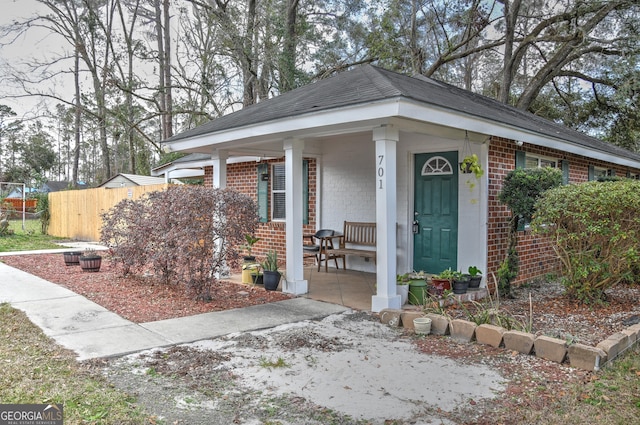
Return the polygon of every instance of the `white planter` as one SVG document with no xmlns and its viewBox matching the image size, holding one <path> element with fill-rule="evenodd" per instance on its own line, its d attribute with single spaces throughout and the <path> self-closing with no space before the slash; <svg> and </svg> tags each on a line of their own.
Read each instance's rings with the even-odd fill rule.
<svg viewBox="0 0 640 425">
<path fill-rule="evenodd" d="M 410 285 L 396 285 L 396 289 L 397 295 L 401 295 L 401 305 L 402 305 L 406 304 L 408 300 L 409 286 Z"/>
<path fill-rule="evenodd" d="M 418 317 L 420 318 L 415 318 L 413 321 L 416 335 L 417 334 L 421 334 L 428 335 L 431 331 L 431 324 L 432 320 L 430 318 L 422 317 Z"/>
</svg>

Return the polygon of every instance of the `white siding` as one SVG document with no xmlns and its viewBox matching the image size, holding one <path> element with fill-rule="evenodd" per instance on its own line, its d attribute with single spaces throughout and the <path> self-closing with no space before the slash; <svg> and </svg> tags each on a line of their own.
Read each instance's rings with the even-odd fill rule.
<svg viewBox="0 0 640 425">
<path fill-rule="evenodd" d="M 320 223 L 319 227 L 342 231 L 344 221 L 375 221 L 375 146 L 370 133 L 351 136 L 331 141 L 324 141 L 322 148 Z M 397 269 L 399 274 L 412 270 L 413 240 L 411 225 L 413 218 L 413 181 L 414 155 L 418 153 L 439 152 L 457 150 L 460 157 L 463 146 L 463 140 L 411 133 L 401 133 L 397 154 Z M 473 175 L 459 174 L 458 268 L 465 271 L 470 264 L 480 266 L 486 262 L 486 173 L 478 182 Z M 347 260 L 349 269 L 375 272 L 374 264 L 358 257 L 350 256 Z M 472 143 L 471 148 L 482 160 L 486 159 L 486 146 Z M 470 178 L 476 185 L 471 191 L 466 182 Z"/>
</svg>

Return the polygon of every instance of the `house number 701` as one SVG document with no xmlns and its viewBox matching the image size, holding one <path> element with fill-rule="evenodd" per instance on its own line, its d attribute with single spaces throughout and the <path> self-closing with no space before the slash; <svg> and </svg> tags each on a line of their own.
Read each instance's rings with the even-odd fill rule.
<svg viewBox="0 0 640 425">
<path fill-rule="evenodd" d="M 384 155 L 378 155 L 379 161 L 377 170 L 377 174 L 379 178 L 379 189 L 383 189 L 383 181 L 382 177 L 384 176 L 384 167 L 383 165 Z"/>
</svg>

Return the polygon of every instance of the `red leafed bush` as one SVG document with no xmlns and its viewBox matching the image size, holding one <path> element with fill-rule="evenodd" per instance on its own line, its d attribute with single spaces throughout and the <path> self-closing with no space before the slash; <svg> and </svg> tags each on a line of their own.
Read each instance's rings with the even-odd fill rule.
<svg viewBox="0 0 640 425">
<path fill-rule="evenodd" d="M 217 275 L 227 266 L 235 266 L 240 256 L 237 249 L 243 242 L 246 234 L 253 234 L 258 221 L 257 206 L 250 197 L 229 189 L 213 189 L 200 186 L 170 186 L 166 191 L 152 192 L 137 200 L 123 200 L 102 216 L 101 242 L 110 247 L 113 257 L 124 273 L 140 273 L 150 270 L 163 278 L 164 282 L 182 284 L 199 299 L 211 299 L 211 289 Z"/>
</svg>

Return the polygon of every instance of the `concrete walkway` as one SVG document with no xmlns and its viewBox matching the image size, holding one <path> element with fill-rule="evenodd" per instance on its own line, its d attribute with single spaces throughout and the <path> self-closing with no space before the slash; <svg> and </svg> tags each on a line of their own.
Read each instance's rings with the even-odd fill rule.
<svg viewBox="0 0 640 425">
<path fill-rule="evenodd" d="M 79 360 L 122 355 L 147 349 L 197 341 L 232 333 L 269 328 L 283 324 L 321 318 L 348 310 L 343 306 L 302 298 L 298 298 L 272 303 L 225 311 L 207 313 L 181 318 L 138 324 L 127 320 L 80 295 L 58 285 L 9 266 L 0 262 L 0 303 L 7 302 L 26 313 L 30 320 L 61 345 L 76 352 Z M 71 250 L 67 248 L 52 252 L 61 252 Z M 14 252 L 10 255 L 24 254 Z"/>
</svg>

